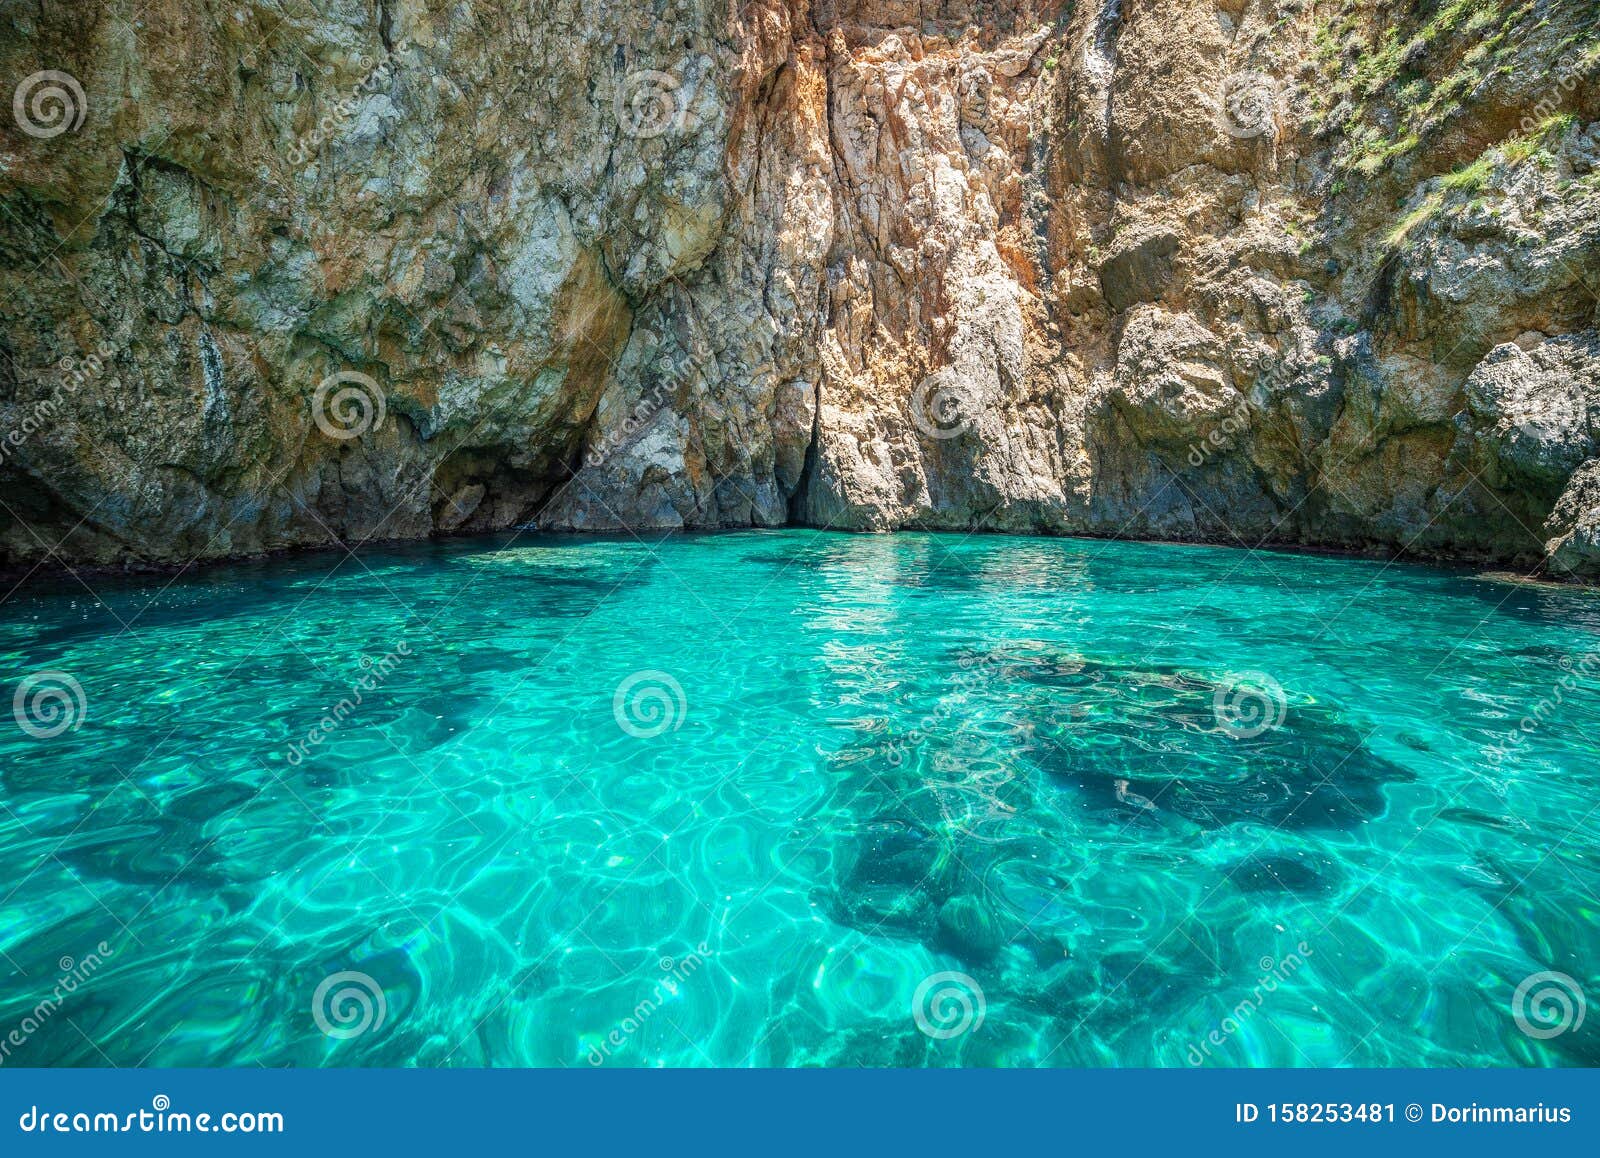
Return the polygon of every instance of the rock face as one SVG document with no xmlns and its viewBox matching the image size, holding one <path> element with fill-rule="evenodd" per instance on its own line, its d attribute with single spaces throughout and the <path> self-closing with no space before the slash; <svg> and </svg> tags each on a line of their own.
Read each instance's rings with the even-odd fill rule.
<svg viewBox="0 0 1600 1158">
<path fill-rule="evenodd" d="M 296 546 L 524 526 L 601 530 L 808 524 L 844 529 L 967 528 L 1328 545 L 1525 563 L 1577 578 L 1600 576 L 1600 11 L 1595 0 L 1308 3 L 1304 0 L 658 0 L 654 2 L 338 0 L 319 6 L 110 1 L 0 7 L 0 72 L 15 99 L 0 133 L 0 561 L 182 562 Z"/>
</svg>

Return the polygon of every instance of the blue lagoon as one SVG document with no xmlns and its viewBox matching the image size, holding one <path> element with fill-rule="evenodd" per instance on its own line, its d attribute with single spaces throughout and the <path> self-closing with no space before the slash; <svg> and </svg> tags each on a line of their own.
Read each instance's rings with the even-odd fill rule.
<svg viewBox="0 0 1600 1158">
<path fill-rule="evenodd" d="M 17 725 L 0 731 L 0 966 L 8 975 L 0 1025 L 33 1024 L 3 1060 L 13 1065 L 614 1066 L 1596 1065 L 1600 1040 L 1573 990 L 1600 949 L 1599 599 L 1592 593 L 1415 565 L 1195 547 L 957 535 L 850 536 L 794 530 L 659 538 L 501 537 L 227 566 L 177 578 L 51 580 L 13 593 L 0 626 Z"/>
</svg>

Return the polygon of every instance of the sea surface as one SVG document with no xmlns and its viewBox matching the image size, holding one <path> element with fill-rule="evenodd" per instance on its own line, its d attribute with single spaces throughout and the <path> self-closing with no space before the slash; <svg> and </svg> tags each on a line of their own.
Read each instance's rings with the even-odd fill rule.
<svg viewBox="0 0 1600 1158">
<path fill-rule="evenodd" d="M 795 530 L 639 539 L 512 536 L 217 567 L 179 577 L 34 579 L 0 604 L 0 861 L 0 1064 L 156 1066 L 1553 1066 L 1600 1062 L 1600 776 L 1600 595 L 1406 564 L 1195 547 L 962 535 L 850 536 Z"/>
</svg>

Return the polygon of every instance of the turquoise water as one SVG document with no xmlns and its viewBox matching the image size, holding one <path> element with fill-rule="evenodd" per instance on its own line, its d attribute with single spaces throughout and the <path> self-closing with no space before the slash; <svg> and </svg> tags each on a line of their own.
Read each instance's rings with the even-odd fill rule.
<svg viewBox="0 0 1600 1158">
<path fill-rule="evenodd" d="M 1600 648 L 1600 598 L 1583 591 L 1512 585 L 1462 572 L 1308 556 L 1067 540 L 786 531 L 652 540 L 519 537 L 224 567 L 177 579 L 54 581 L 15 592 L 0 612 L 7 696 L 30 673 L 65 672 L 83 691 L 52 701 L 24 688 L 22 725 L 0 715 L 0 1033 L 35 1016 L 4 1064 L 57 1065 L 1600 1065 L 1600 1014 L 1518 1024 L 1513 993 L 1530 974 L 1559 971 L 1592 997 L 1600 938 L 1600 683 L 1583 659 Z M 41 1021 L 35 1007 L 68 975 L 73 983 Z M 1509 749 L 1504 738 L 1527 715 L 1533 730 Z"/>
</svg>

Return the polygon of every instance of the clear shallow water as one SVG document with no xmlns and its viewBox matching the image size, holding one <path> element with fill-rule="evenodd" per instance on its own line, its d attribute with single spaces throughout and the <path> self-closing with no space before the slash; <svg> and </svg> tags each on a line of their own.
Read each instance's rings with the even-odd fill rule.
<svg viewBox="0 0 1600 1158">
<path fill-rule="evenodd" d="M 27 587 L 0 607 L 8 697 L 21 677 L 47 669 L 70 673 L 84 690 L 77 730 L 42 739 L 0 727 L 0 1036 L 104 942 L 110 952 L 4 1064 L 83 1065 L 1600 1065 L 1600 1016 L 1542 1041 L 1519 1030 L 1512 992 L 1526 976 L 1549 969 L 1571 975 L 1592 998 L 1600 949 L 1600 683 L 1572 673 L 1600 646 L 1600 602 L 1592 593 L 1511 586 L 1468 574 L 1307 556 L 1033 538 L 902 535 L 885 539 L 802 532 L 444 544 L 208 570 L 164 586 L 166 579 Z M 1566 678 L 1571 686 L 1512 755 L 1487 753 Z M 334 994 L 367 981 L 324 979 L 358 971 L 382 994 L 382 1024 Z M 317 741 L 312 730 L 366 676 L 360 700 Z M 953 983 L 973 1006 L 934 998 Z"/>
</svg>

